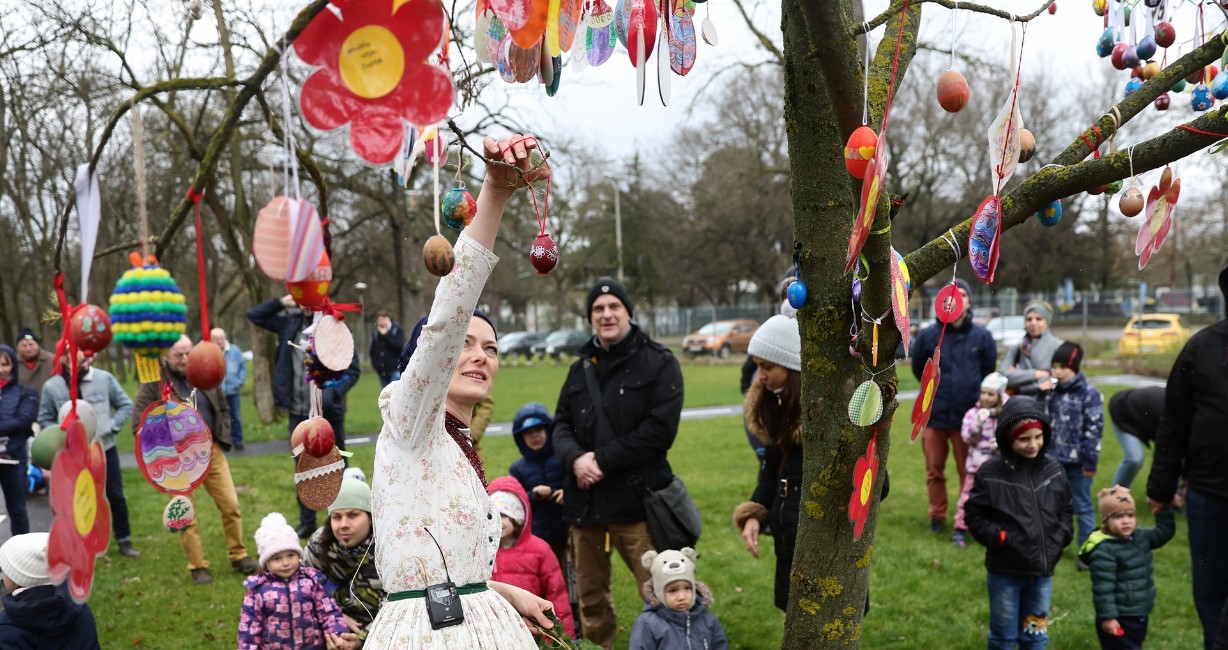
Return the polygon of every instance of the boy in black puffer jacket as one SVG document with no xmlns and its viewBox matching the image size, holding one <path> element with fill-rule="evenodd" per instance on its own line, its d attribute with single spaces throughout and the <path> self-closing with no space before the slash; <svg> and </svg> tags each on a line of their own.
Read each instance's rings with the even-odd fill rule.
<svg viewBox="0 0 1228 650">
<path fill-rule="evenodd" d="M 1174 514 L 1171 509 L 1161 510 L 1156 516 L 1157 527 L 1137 529 L 1135 503 L 1128 488 L 1117 486 L 1100 490 L 1098 497 L 1102 529 L 1092 533 L 1080 549 L 1080 559 L 1090 566 L 1098 636 L 1103 649 L 1140 649 L 1146 637 L 1149 615 L 1155 603 L 1155 584 L 1153 578 L 1152 549 L 1159 548 L 1171 540 L 1175 532 Z"/>
<path fill-rule="evenodd" d="M 988 644 L 990 649 L 1028 648 L 1046 648 L 1048 639 L 1047 630 L 1053 571 L 1064 547 L 1073 539 L 1071 492 L 1061 465 L 1044 454 L 1052 436 L 1049 420 L 1041 403 L 1027 396 L 1017 396 L 1004 404 L 995 433 L 1000 452 L 980 467 L 965 507 L 965 520 L 973 537 L 986 547 L 986 562 L 991 617 Z"/>
<path fill-rule="evenodd" d="M 524 488 L 532 504 L 532 533 L 548 543 L 559 560 L 561 566 L 566 567 L 567 526 L 562 517 L 562 500 L 564 476 L 561 464 L 555 454 L 552 439 L 553 419 L 547 407 L 542 403 L 530 402 L 522 406 L 516 413 L 513 423 L 513 437 L 523 457 L 511 465 L 509 472 Z"/>
</svg>

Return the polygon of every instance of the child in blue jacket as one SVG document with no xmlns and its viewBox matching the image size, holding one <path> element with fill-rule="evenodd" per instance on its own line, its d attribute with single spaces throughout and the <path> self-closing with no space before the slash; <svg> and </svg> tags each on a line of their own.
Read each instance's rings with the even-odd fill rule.
<svg viewBox="0 0 1228 650">
<path fill-rule="evenodd" d="M 513 423 L 513 437 L 523 457 L 511 465 L 509 472 L 521 485 L 529 497 L 532 509 L 532 533 L 548 543 L 562 566 L 566 567 L 567 526 L 562 519 L 562 502 L 564 474 L 560 463 L 554 452 L 552 441 L 553 419 L 547 407 L 541 403 L 531 402 L 521 407 L 515 415 Z"/>
<path fill-rule="evenodd" d="M 1045 393 L 1046 410 L 1050 418 L 1053 436 L 1049 456 L 1059 462 L 1064 470 L 1072 493 L 1074 514 L 1078 523 L 1077 544 L 1080 548 L 1096 527 L 1091 492 L 1091 487 L 1100 455 L 1103 429 L 1103 401 L 1101 395 L 1079 371 L 1085 352 L 1077 343 L 1065 342 L 1055 351 L 1052 362 L 1052 375 L 1057 385 L 1040 386 Z M 1081 560 L 1075 565 L 1081 570 L 1086 570 L 1087 566 Z"/>
<path fill-rule="evenodd" d="M 680 550 L 648 551 L 641 558 L 642 564 L 651 571 L 652 579 L 641 586 L 641 594 L 647 603 L 632 628 L 629 650 L 729 650 L 728 640 L 719 621 L 709 607 L 713 601 L 711 592 L 706 585 L 695 580 L 695 550 L 687 546 Z"/>
</svg>

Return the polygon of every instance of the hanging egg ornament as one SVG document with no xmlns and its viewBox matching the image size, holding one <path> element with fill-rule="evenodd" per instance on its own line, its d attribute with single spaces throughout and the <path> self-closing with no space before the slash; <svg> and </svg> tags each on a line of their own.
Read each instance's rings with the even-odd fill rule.
<svg viewBox="0 0 1228 650">
<path fill-rule="evenodd" d="M 1129 46 L 1124 42 L 1122 43 L 1117 43 L 1113 48 L 1110 56 L 1112 65 L 1119 70 L 1124 70 L 1128 68 L 1124 63 L 1124 54 Z"/>
<path fill-rule="evenodd" d="M 1171 92 L 1179 93 L 1184 91 L 1188 85 L 1185 79 L 1181 78 L 1175 83 L 1171 89 Z"/>
<path fill-rule="evenodd" d="M 476 201 L 468 191 L 463 181 L 457 181 L 457 185 L 448 191 L 442 202 L 441 212 L 447 226 L 457 230 L 469 225 L 476 213 Z"/>
<path fill-rule="evenodd" d="M 791 283 L 787 289 L 787 299 L 791 307 L 795 309 L 801 309 L 806 301 L 808 290 L 806 284 L 800 280 L 796 280 Z"/>
<path fill-rule="evenodd" d="M 1142 192 L 1136 187 L 1131 187 L 1126 189 L 1119 200 L 1119 208 L 1123 215 L 1127 217 L 1134 217 L 1141 213 L 1145 205 L 1145 199 Z"/>
<path fill-rule="evenodd" d="M 1047 206 L 1036 213 L 1036 217 L 1041 224 L 1046 227 L 1052 227 L 1057 225 L 1062 215 L 1063 210 L 1062 205 L 1060 200 L 1055 200 Z"/>
<path fill-rule="evenodd" d="M 1096 52 L 1102 59 L 1111 55 L 1116 44 L 1114 29 L 1110 27 L 1105 29 L 1101 36 L 1097 41 Z"/>
<path fill-rule="evenodd" d="M 1174 44 L 1176 37 L 1176 32 L 1174 27 L 1170 22 L 1163 21 L 1156 24 L 1154 28 L 1154 38 L 1155 42 L 1159 47 L 1166 48 Z"/>
<path fill-rule="evenodd" d="M 1145 80 L 1149 80 L 1158 74 L 1161 70 L 1160 63 L 1153 61 L 1149 61 L 1143 66 L 1142 78 Z"/>
<path fill-rule="evenodd" d="M 189 354 L 187 363 L 186 374 L 189 384 L 196 389 L 203 391 L 210 391 L 221 385 L 225 377 L 227 368 L 223 351 L 219 346 L 210 341 L 201 341 L 195 345 Z"/>
<path fill-rule="evenodd" d="M 1056 14 L 1057 6 L 1056 2 L 1051 2 L 1048 8 L 1048 12 L 1051 16 Z"/>
<path fill-rule="evenodd" d="M 1157 44 L 1155 38 L 1149 34 L 1140 39 L 1136 47 L 1136 52 L 1140 59 L 1144 60 L 1148 60 L 1154 55 L 1157 50 Z"/>
<path fill-rule="evenodd" d="M 1131 77 L 1141 79 L 1143 78 L 1144 71 L 1144 67 L 1141 63 L 1134 66 L 1131 70 Z"/>
<path fill-rule="evenodd" d="M 559 257 L 558 247 L 548 233 L 542 232 L 535 238 L 530 251 L 530 260 L 539 275 L 546 275 L 557 265 Z"/>
<path fill-rule="evenodd" d="M 1214 101 L 1210 90 L 1204 83 L 1198 83 L 1194 88 L 1191 100 L 1191 108 L 1195 111 L 1199 112 L 1208 110 L 1213 105 Z"/>
<path fill-rule="evenodd" d="M 874 157 L 878 136 L 870 127 L 863 125 L 855 130 L 848 139 L 844 150 L 846 168 L 852 177 L 863 180 L 868 163 Z"/>
<path fill-rule="evenodd" d="M 1198 84 L 1202 82 L 1203 76 L 1203 70 L 1195 70 L 1185 77 L 1185 81 L 1191 84 Z"/>
<path fill-rule="evenodd" d="M 73 311 L 69 324 L 69 335 L 72 340 L 88 357 L 106 348 L 112 339 L 112 333 L 109 319 L 105 311 L 96 305 L 84 304 L 76 307 Z"/>
<path fill-rule="evenodd" d="M 286 286 L 289 294 L 300 306 L 317 311 L 323 308 L 327 300 L 332 278 L 331 263 L 327 252 L 322 252 L 316 267 L 305 279 L 297 282 L 287 282 Z"/>
<path fill-rule="evenodd" d="M 134 253 L 129 257 L 133 267 L 124 272 L 110 297 L 110 322 L 114 338 L 136 355 L 156 360 L 165 349 L 173 345 L 185 331 L 187 307 L 174 279 L 152 256 L 142 262 L 140 254 Z"/>
<path fill-rule="evenodd" d="M 1106 11 L 1107 4 L 1107 0 L 1092 0 L 1092 6 L 1094 13 L 1098 16 L 1104 16 Z"/>
<path fill-rule="evenodd" d="M 1141 57 L 1138 55 L 1136 46 L 1130 45 L 1125 50 L 1122 55 L 1122 63 L 1127 68 L 1132 68 L 1138 65 L 1141 61 Z"/>
<path fill-rule="evenodd" d="M 438 277 L 443 277 L 451 272 L 455 264 L 455 258 L 452 246 L 442 235 L 436 235 L 429 238 L 424 245 L 423 252 L 424 262 L 428 272 Z"/>
<path fill-rule="evenodd" d="M 1211 89 L 1213 97 L 1220 100 L 1228 99 L 1228 71 L 1224 71 L 1219 73 L 1214 79 L 1212 83 Z"/>
<path fill-rule="evenodd" d="M 937 88 L 937 95 L 938 101 L 944 110 L 951 113 L 959 112 L 966 104 L 970 95 L 970 88 L 964 76 L 956 70 L 949 69 L 940 76 Z"/>
<path fill-rule="evenodd" d="M 1018 161 L 1020 163 L 1026 163 L 1032 158 L 1035 152 L 1036 142 L 1032 133 L 1026 129 L 1019 129 L 1019 135 L 1020 147 Z"/>
<path fill-rule="evenodd" d="M 1163 111 L 1168 109 L 1170 105 L 1171 101 L 1170 97 L 1168 93 L 1165 93 L 1156 98 L 1154 104 L 1157 110 Z"/>
<path fill-rule="evenodd" d="M 1124 90 L 1124 96 L 1128 97 L 1140 88 L 1143 83 L 1141 79 L 1137 78 L 1131 78 L 1126 84 Z"/>
</svg>

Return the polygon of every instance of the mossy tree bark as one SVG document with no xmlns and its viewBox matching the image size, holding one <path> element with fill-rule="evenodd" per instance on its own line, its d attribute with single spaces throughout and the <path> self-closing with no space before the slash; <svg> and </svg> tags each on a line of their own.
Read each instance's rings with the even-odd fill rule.
<svg viewBox="0 0 1228 650">
<path fill-rule="evenodd" d="M 874 476 L 873 499 L 862 535 L 856 540 L 849 512 L 856 462 L 875 438 L 880 470 L 886 468 L 897 383 L 893 353 L 900 339 L 890 315 L 890 218 L 886 187 L 864 251 L 870 273 L 863 285 L 863 313 L 871 318 L 887 314 L 879 329 L 879 364 L 871 368 L 872 325 L 850 311 L 851 278 L 843 272 L 848 235 L 859 206 L 861 182 L 849 177 L 843 163 L 843 146 L 849 134 L 861 123 L 862 67 L 856 40 L 862 24 L 853 20 L 853 1 L 781 0 L 785 83 L 785 118 L 791 163 L 796 246 L 809 296 L 798 317 L 802 335 L 802 380 L 805 460 L 803 500 L 783 645 L 785 649 L 856 648 L 860 645 L 882 476 Z M 1130 163 L 1126 150 L 1094 160 L 1080 138 L 1050 162 L 1054 164 L 1031 176 L 1002 197 L 1003 234 L 1048 203 L 1130 175 Z M 895 0 L 870 26 L 887 25 L 870 69 L 869 122 L 879 133 L 899 34 L 900 47 L 894 82 L 899 86 L 914 54 L 923 3 L 954 5 L 944 0 Z M 1216 60 L 1223 52 L 1228 35 L 1221 33 L 1179 59 L 1129 97 L 1108 110 L 1084 135 L 1102 142 L 1184 76 Z M 1210 145 L 1228 133 L 1228 105 L 1203 114 L 1187 124 L 1133 147 L 1134 172 L 1156 169 Z M 972 219 L 951 227 L 961 251 L 939 237 L 905 256 L 914 289 L 964 256 Z M 874 427 L 853 427 L 846 408 L 857 385 L 873 377 L 884 393 L 884 414 Z M 862 358 L 849 355 L 849 331 L 856 317 L 862 333 L 854 343 Z M 962 1 L 957 8 L 1011 18 L 1010 14 Z M 1033 14 L 1015 20 L 1031 20 L 1050 4 L 1044 0 Z"/>
</svg>

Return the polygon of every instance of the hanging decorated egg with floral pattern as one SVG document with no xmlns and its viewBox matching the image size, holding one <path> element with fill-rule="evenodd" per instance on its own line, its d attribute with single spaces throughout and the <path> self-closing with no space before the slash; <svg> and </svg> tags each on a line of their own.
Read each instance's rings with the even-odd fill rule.
<svg viewBox="0 0 1228 650">
<path fill-rule="evenodd" d="M 547 274 L 557 265 L 559 254 L 557 246 L 548 233 L 542 232 L 535 238 L 530 251 L 530 260 L 539 275 Z"/>
</svg>

